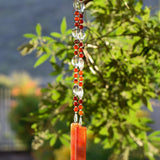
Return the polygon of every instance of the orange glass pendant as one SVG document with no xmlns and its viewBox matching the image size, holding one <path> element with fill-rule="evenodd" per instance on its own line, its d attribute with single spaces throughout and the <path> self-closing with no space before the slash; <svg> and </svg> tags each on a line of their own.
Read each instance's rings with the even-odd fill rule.
<svg viewBox="0 0 160 160">
<path fill-rule="evenodd" d="M 87 136 L 86 131 L 87 131 L 86 127 L 81 126 L 77 123 L 72 123 L 71 126 L 71 160 L 86 160 L 86 140 Z"/>
</svg>

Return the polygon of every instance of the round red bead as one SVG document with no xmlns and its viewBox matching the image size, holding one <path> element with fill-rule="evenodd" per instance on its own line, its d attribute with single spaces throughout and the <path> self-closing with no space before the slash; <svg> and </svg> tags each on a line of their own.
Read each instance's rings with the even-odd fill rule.
<svg viewBox="0 0 160 160">
<path fill-rule="evenodd" d="M 79 75 L 83 75 L 83 71 L 79 71 Z"/>
<path fill-rule="evenodd" d="M 79 54 L 79 57 L 82 58 L 85 56 L 83 54 Z"/>
<path fill-rule="evenodd" d="M 75 107 L 74 110 L 76 112 L 78 112 L 78 107 Z"/>
<path fill-rule="evenodd" d="M 74 102 L 74 106 L 78 106 L 78 103 L 76 102 Z"/>
<path fill-rule="evenodd" d="M 79 115 L 83 115 L 83 111 L 79 111 Z"/>
<path fill-rule="evenodd" d="M 74 72 L 78 72 L 78 68 L 74 68 Z"/>
<path fill-rule="evenodd" d="M 81 105 L 80 104 L 78 108 L 80 109 L 83 109 L 83 106 Z"/>
<path fill-rule="evenodd" d="M 78 74 L 74 74 L 74 78 L 77 78 L 78 76 Z"/>
<path fill-rule="evenodd" d="M 79 17 L 75 17 L 74 19 L 75 21 L 79 21 Z"/>
<path fill-rule="evenodd" d="M 74 98 L 73 96 L 73 100 L 76 101 L 79 99 L 75 96 Z"/>
<path fill-rule="evenodd" d="M 78 51 L 74 51 L 74 55 L 78 55 Z"/>
<path fill-rule="evenodd" d="M 83 21 L 82 19 L 78 21 L 80 22 L 78 23 L 81 23 L 82 25 Z"/>
<path fill-rule="evenodd" d="M 76 11 L 75 10 L 74 15 L 79 15 L 79 13 L 80 12 Z"/>
<path fill-rule="evenodd" d="M 79 77 L 79 81 L 83 81 L 83 77 Z"/>
<path fill-rule="evenodd" d="M 79 18 L 83 18 L 83 14 L 79 14 Z"/>
<path fill-rule="evenodd" d="M 79 26 L 79 23 L 76 22 L 74 25 L 77 26 Z"/>
<path fill-rule="evenodd" d="M 83 102 L 82 98 L 81 100 L 80 98 L 79 103 L 82 104 Z"/>
<path fill-rule="evenodd" d="M 79 42 L 79 40 L 77 39 L 73 41 L 75 42 L 73 43 L 78 44 Z"/>
<path fill-rule="evenodd" d="M 83 86 L 83 82 L 79 82 L 79 85 L 80 87 Z"/>
<path fill-rule="evenodd" d="M 81 48 L 83 46 L 83 42 L 80 42 L 79 45 Z"/>
<path fill-rule="evenodd" d="M 79 48 L 78 45 L 74 45 L 74 49 L 78 49 Z"/>
<path fill-rule="evenodd" d="M 83 48 L 79 48 L 79 52 L 83 52 Z"/>
<path fill-rule="evenodd" d="M 76 79 L 74 79 L 74 83 L 78 83 L 78 80 Z"/>
<path fill-rule="evenodd" d="M 83 25 L 79 25 L 79 29 L 83 29 Z"/>
</svg>

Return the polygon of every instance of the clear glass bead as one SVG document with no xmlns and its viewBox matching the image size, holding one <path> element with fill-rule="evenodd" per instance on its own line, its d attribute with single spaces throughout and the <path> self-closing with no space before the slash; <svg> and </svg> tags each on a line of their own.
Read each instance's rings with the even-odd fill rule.
<svg viewBox="0 0 160 160">
<path fill-rule="evenodd" d="M 80 87 L 79 86 L 78 90 L 77 94 L 78 93 L 77 95 L 81 100 L 83 96 L 83 89 L 84 88 Z"/>
<path fill-rule="evenodd" d="M 73 5 L 73 6 L 75 10 L 80 10 L 81 8 L 81 4 L 80 6 L 79 0 L 74 0 Z"/>
<path fill-rule="evenodd" d="M 79 32 L 80 32 L 78 28 L 77 29 L 76 27 L 72 29 L 72 36 L 75 38 L 77 38 L 79 34 Z"/>
<path fill-rule="evenodd" d="M 79 12 L 84 12 L 85 8 L 85 7 L 84 3 L 79 3 L 80 7 L 79 8 Z"/>
<path fill-rule="evenodd" d="M 85 36 L 85 32 L 81 30 L 78 34 L 78 37 L 76 37 L 80 40 L 84 40 Z"/>
<path fill-rule="evenodd" d="M 80 126 L 82 126 L 82 116 L 80 116 L 79 123 Z"/>
<path fill-rule="evenodd" d="M 75 123 L 78 122 L 78 114 L 76 112 L 74 116 L 74 121 Z"/>
<path fill-rule="evenodd" d="M 84 60 L 81 58 L 79 58 L 78 66 L 80 70 L 83 70 L 84 66 Z"/>
<path fill-rule="evenodd" d="M 73 66 L 77 67 L 79 63 L 79 58 L 76 54 L 72 59 L 72 61 L 71 61 Z"/>
<path fill-rule="evenodd" d="M 79 86 L 78 85 L 74 85 L 73 88 L 73 93 L 76 97 L 78 95 L 79 91 Z"/>
</svg>

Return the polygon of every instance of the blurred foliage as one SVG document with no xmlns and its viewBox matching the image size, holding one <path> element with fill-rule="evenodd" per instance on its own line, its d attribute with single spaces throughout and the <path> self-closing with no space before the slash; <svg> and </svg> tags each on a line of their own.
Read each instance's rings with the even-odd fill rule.
<svg viewBox="0 0 160 160">
<path fill-rule="evenodd" d="M 148 110 L 153 111 L 150 101 L 151 98 L 159 99 L 160 72 L 159 74 L 160 65 L 159 61 L 160 57 L 160 49 L 159 45 L 160 39 L 160 13 L 154 16 L 150 17 L 150 10 L 148 7 L 142 8 L 143 4 L 142 0 L 128 0 L 124 1 L 116 0 L 93 0 L 87 4 L 87 15 L 91 19 L 86 21 L 85 25 L 86 29 L 86 36 L 84 50 L 86 65 L 84 71 L 84 86 L 85 90 L 84 103 L 84 110 L 85 112 L 84 121 L 88 128 L 88 131 L 94 135 L 94 142 L 103 146 L 104 150 L 112 148 L 112 155 L 109 159 L 115 159 L 128 160 L 131 155 L 135 155 L 139 153 L 138 158 L 143 159 L 147 157 L 151 160 L 155 160 L 155 155 L 159 155 L 160 151 L 160 131 L 153 132 L 147 125 L 151 120 L 145 116 L 138 116 L 142 105 L 146 106 Z M 41 31 L 41 27 L 38 23 L 36 27 L 36 34 L 25 34 L 24 36 L 30 39 L 28 43 L 18 48 L 23 56 L 31 53 L 36 50 L 37 61 L 35 67 L 40 65 L 47 60 L 52 64 L 53 68 L 52 76 L 57 76 L 55 84 L 48 84 L 48 87 L 42 90 L 44 95 L 39 110 L 32 118 L 35 123 L 31 126 L 36 132 L 36 136 L 41 132 L 46 132 L 47 139 L 49 139 L 51 147 L 58 141 L 65 145 L 69 145 L 69 138 L 68 134 L 70 124 L 73 120 L 72 103 L 72 79 L 73 67 L 70 62 L 73 56 L 73 39 L 71 36 L 71 30 L 67 30 L 67 26 L 65 18 L 64 18 L 60 27 L 61 33 L 52 32 L 50 36 L 42 36 Z M 146 134 L 150 131 L 150 135 Z M 37 142 L 33 141 L 33 144 Z"/>
<path fill-rule="evenodd" d="M 40 99 L 41 94 L 40 89 L 38 85 L 38 81 L 37 80 L 33 80 L 27 73 L 15 73 L 11 75 L 12 79 L 12 84 L 11 93 L 12 99 L 11 108 L 9 114 L 9 120 L 11 127 L 16 134 L 16 135 L 23 143 L 27 149 L 31 150 L 31 143 L 33 139 L 34 133 L 33 135 L 34 130 L 30 128 L 33 123 L 32 121 L 29 121 L 29 117 L 32 112 L 37 112 L 38 110 L 38 106 Z"/>
</svg>

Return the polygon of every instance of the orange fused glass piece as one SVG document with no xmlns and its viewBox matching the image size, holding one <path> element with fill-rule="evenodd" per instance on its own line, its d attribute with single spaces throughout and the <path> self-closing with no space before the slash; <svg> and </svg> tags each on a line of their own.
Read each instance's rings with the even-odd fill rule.
<svg viewBox="0 0 160 160">
<path fill-rule="evenodd" d="M 74 72 L 78 72 L 78 68 L 74 68 Z"/>
<path fill-rule="evenodd" d="M 79 109 L 83 109 L 83 106 L 81 105 L 78 106 Z"/>
<path fill-rule="evenodd" d="M 74 83 L 78 83 L 78 80 L 76 79 L 74 79 Z"/>
<path fill-rule="evenodd" d="M 80 87 L 83 86 L 83 82 L 79 82 L 79 85 Z"/>
<path fill-rule="evenodd" d="M 75 73 L 74 76 L 74 78 L 78 78 L 78 74 Z"/>
<path fill-rule="evenodd" d="M 79 115 L 83 115 L 83 111 L 79 111 Z"/>
<path fill-rule="evenodd" d="M 86 131 L 87 131 L 86 127 L 81 126 L 80 127 L 78 123 L 72 123 L 71 126 L 71 160 L 86 160 L 86 138 L 87 136 Z"/>
</svg>

